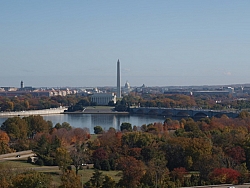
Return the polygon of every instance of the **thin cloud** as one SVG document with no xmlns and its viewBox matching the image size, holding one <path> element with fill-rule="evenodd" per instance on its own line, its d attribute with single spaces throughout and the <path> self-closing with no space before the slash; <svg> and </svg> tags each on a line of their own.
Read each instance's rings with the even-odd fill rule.
<svg viewBox="0 0 250 188">
<path fill-rule="evenodd" d="M 224 72 L 224 75 L 231 76 L 232 74 L 229 70 L 228 72 Z"/>
<path fill-rule="evenodd" d="M 130 72 L 131 70 L 127 68 L 123 68 L 122 71 L 123 72 Z"/>
</svg>

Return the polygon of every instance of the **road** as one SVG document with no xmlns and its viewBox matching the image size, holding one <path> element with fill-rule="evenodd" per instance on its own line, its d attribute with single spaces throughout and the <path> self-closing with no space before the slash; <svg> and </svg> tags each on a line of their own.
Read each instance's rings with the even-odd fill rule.
<svg viewBox="0 0 250 188">
<path fill-rule="evenodd" d="M 25 150 L 27 151 L 16 152 L 5 154 L 0 155 L 0 161 L 3 160 L 13 160 L 23 158 L 27 158 L 31 156 L 34 156 L 34 154 L 32 150 Z M 15 157 L 19 155 L 21 157 Z"/>
</svg>

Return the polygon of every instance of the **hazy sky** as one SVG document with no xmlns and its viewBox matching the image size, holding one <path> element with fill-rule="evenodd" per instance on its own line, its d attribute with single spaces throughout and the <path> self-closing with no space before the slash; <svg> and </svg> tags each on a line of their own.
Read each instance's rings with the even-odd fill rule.
<svg viewBox="0 0 250 188">
<path fill-rule="evenodd" d="M 126 0 L 122 1 L 66 0 L 44 0 L 40 1 L 12 0 L 1 0 L 0 5 L 0 63 L 1 67 L 0 86 L 10 86 L 19 87 L 22 79 L 25 86 L 41 87 L 46 86 L 116 86 L 116 63 L 119 58 L 121 63 L 122 75 L 121 82 L 123 86 L 127 80 L 133 86 L 140 86 L 144 84 L 148 86 L 195 85 L 213 85 L 239 83 L 250 83 L 250 0 L 181 0 L 144 1 Z"/>
</svg>

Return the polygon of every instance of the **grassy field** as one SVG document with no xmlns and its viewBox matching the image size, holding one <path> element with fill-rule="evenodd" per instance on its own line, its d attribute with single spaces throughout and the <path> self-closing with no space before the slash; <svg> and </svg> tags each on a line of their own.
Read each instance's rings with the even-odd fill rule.
<svg viewBox="0 0 250 188">
<path fill-rule="evenodd" d="M 59 166 L 40 166 L 31 164 L 26 162 L 28 160 L 24 159 L 16 159 L 18 160 L 5 161 L 1 161 L 0 164 L 4 164 L 9 165 L 18 169 L 32 169 L 43 173 L 50 174 L 52 178 L 52 186 L 56 187 L 60 185 L 61 182 L 60 178 L 61 172 L 58 167 Z M 80 175 L 82 184 L 83 183 L 87 183 L 85 182 L 89 181 L 92 176 L 94 171 L 93 166 L 89 165 L 89 169 L 86 168 L 86 166 L 81 170 L 79 170 L 78 174 Z M 120 177 L 120 172 L 118 171 L 100 171 L 103 175 L 107 175 L 111 177 L 117 182 L 119 181 Z M 72 165 L 72 169 L 75 170 L 75 169 Z"/>
</svg>

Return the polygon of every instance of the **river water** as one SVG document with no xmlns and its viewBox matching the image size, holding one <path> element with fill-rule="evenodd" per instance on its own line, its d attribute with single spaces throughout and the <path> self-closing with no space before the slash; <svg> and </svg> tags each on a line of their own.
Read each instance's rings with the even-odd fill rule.
<svg viewBox="0 0 250 188">
<path fill-rule="evenodd" d="M 148 124 L 158 122 L 164 123 L 165 117 L 161 116 L 150 116 L 132 115 L 110 114 L 53 114 L 51 115 L 42 115 L 45 120 L 51 120 L 53 124 L 67 122 L 73 127 L 80 128 L 88 128 L 91 134 L 94 132 L 94 127 L 97 126 L 101 126 L 104 130 L 108 130 L 111 126 L 112 127 L 116 129 L 119 130 L 120 128 L 121 123 L 126 122 L 130 123 L 133 125 L 140 126 L 144 124 Z M 4 121 L 9 117 L 0 117 L 0 124 L 1 126 Z"/>
</svg>

